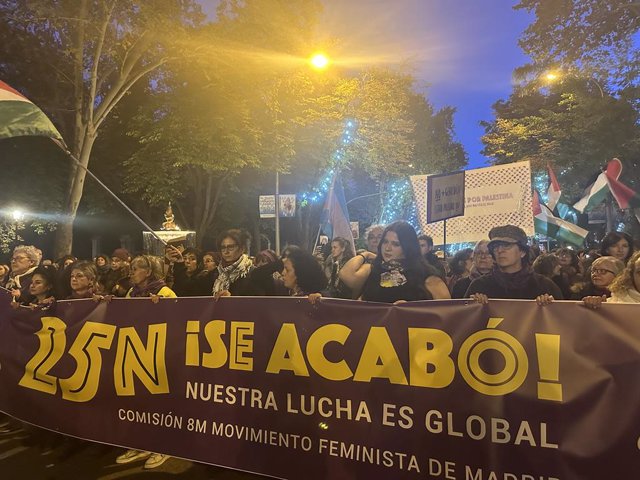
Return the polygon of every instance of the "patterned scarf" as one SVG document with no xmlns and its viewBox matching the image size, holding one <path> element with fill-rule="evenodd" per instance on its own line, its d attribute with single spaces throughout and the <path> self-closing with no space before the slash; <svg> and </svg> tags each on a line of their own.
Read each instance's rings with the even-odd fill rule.
<svg viewBox="0 0 640 480">
<path fill-rule="evenodd" d="M 148 297 L 156 294 L 167 284 L 162 280 L 157 280 L 148 283 L 143 286 L 134 285 L 131 290 L 130 297 Z"/>
<path fill-rule="evenodd" d="M 253 263 L 249 257 L 245 254 L 242 254 L 235 262 L 225 267 L 220 263 L 218 266 L 218 276 L 215 281 L 213 287 L 213 293 L 214 295 L 229 289 L 231 284 L 240 278 L 246 277 L 253 268 Z"/>
</svg>

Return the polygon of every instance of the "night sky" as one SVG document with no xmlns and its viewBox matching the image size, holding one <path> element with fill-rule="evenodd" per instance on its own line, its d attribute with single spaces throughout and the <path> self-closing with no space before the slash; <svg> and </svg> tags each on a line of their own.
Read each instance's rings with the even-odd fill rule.
<svg viewBox="0 0 640 480">
<path fill-rule="evenodd" d="M 350 56 L 364 63 L 368 59 L 373 63 L 410 63 L 419 82 L 419 87 L 436 108 L 448 105 L 456 108 L 455 129 L 457 139 L 462 142 L 469 157 L 469 169 L 484 166 L 486 160 L 480 153 L 482 146 L 480 140 L 483 130 L 479 125 L 479 120 L 492 120 L 491 105 L 498 99 L 507 97 L 511 90 L 512 69 L 528 62 L 517 44 L 518 38 L 532 20 L 526 12 L 513 10 L 516 0 L 323 0 L 325 10 L 321 30 L 329 32 L 340 39 L 340 55 Z"/>
<path fill-rule="evenodd" d="M 418 81 L 417 86 L 435 107 L 452 106 L 457 110 L 454 120 L 455 136 L 462 142 L 469 158 L 468 168 L 476 168 L 486 165 L 486 160 L 480 153 L 482 146 L 480 139 L 483 131 L 478 122 L 492 119 L 491 105 L 497 100 L 509 96 L 513 69 L 529 61 L 517 45 L 518 38 L 533 19 L 525 12 L 512 10 L 517 0 L 322 0 L 324 7 L 323 17 L 317 33 L 320 41 L 338 41 L 326 53 L 345 67 L 364 68 L 368 65 L 409 65 Z M 215 20 L 216 0 L 198 0 L 211 20 Z"/>
</svg>

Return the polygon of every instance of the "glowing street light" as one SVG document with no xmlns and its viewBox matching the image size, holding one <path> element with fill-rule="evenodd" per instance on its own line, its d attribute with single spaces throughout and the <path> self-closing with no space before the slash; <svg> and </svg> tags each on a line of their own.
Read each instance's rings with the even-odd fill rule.
<svg viewBox="0 0 640 480">
<path fill-rule="evenodd" d="M 12 219 L 16 222 L 20 222 L 21 221 L 25 218 L 25 214 L 22 210 L 16 209 L 12 211 L 11 214 Z"/>
<path fill-rule="evenodd" d="M 325 54 L 321 53 L 315 53 L 309 60 L 310 65 L 315 69 L 322 70 L 326 68 L 330 63 L 329 59 Z"/>
<path fill-rule="evenodd" d="M 558 73 L 553 71 L 549 71 L 542 76 L 549 83 L 553 83 L 561 80 L 562 76 Z M 599 82 L 594 78 L 590 76 L 584 76 L 583 78 L 587 81 L 593 83 L 597 88 L 600 94 L 601 98 L 605 98 L 605 94 L 603 89 Z M 573 75 L 576 76 L 578 75 Z"/>
</svg>

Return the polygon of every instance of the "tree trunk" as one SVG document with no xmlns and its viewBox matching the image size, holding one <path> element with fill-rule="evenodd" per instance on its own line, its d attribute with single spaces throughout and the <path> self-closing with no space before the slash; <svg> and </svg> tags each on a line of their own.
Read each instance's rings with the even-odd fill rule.
<svg viewBox="0 0 640 480">
<path fill-rule="evenodd" d="M 75 174 L 71 182 L 67 204 L 65 209 L 64 216 L 58 224 L 55 236 L 54 247 L 54 257 L 59 258 L 72 252 L 73 242 L 73 225 L 82 196 L 86 174 L 86 170 L 75 165 Z M 87 167 L 89 162 L 91 152 L 96 136 L 94 132 L 89 132 L 85 137 L 78 160 L 82 166 Z"/>
</svg>

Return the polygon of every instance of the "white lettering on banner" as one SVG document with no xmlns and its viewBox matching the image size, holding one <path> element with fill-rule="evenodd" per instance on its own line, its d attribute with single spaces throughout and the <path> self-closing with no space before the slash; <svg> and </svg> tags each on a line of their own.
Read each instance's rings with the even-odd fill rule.
<svg viewBox="0 0 640 480">
<path fill-rule="evenodd" d="M 211 434 L 216 436 L 229 438 L 281 447 L 285 448 L 300 449 L 306 452 L 310 451 L 312 447 L 312 441 L 310 437 L 295 434 L 279 432 L 272 430 L 212 421 Z"/>
<path fill-rule="evenodd" d="M 457 420 L 453 412 L 442 412 L 438 410 L 429 410 L 425 416 L 425 427 L 430 433 L 439 434 L 444 434 L 455 437 L 468 437 L 474 440 L 482 440 L 488 437 L 491 443 L 520 445 L 553 449 L 558 449 L 558 444 L 549 441 L 547 424 L 543 421 L 535 428 L 526 420 L 521 421 L 514 425 L 502 418 L 492 418 L 488 421 L 477 415 L 468 416 L 464 422 Z"/>
<path fill-rule="evenodd" d="M 510 472 L 499 473 L 495 471 L 488 470 L 484 470 L 481 468 L 473 468 L 467 465 L 465 467 L 465 475 L 464 480 L 560 480 L 560 478 L 549 476 L 545 476 L 526 474 L 527 473 L 520 474 L 508 473 Z"/>
<path fill-rule="evenodd" d="M 318 453 L 320 454 L 343 458 L 355 461 L 377 465 L 420 473 L 419 465 L 415 456 L 400 452 L 395 452 L 374 447 L 370 447 L 363 445 L 349 443 L 323 438 L 319 438 Z"/>
</svg>

